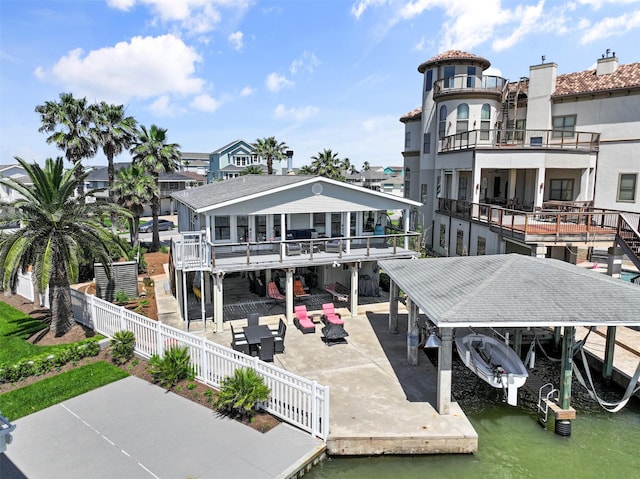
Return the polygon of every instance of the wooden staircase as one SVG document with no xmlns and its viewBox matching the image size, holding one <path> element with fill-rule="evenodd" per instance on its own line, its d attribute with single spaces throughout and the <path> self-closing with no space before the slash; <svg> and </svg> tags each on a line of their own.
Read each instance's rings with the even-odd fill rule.
<svg viewBox="0 0 640 479">
<path fill-rule="evenodd" d="M 620 213 L 618 221 L 618 229 L 616 237 L 616 241 L 627 256 L 639 270 L 640 268 L 640 214 L 628 213 Z"/>
</svg>

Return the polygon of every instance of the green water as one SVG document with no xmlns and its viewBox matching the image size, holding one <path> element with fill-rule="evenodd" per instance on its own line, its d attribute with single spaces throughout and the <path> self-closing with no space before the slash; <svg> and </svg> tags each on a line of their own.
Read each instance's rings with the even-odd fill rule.
<svg viewBox="0 0 640 479">
<path fill-rule="evenodd" d="M 552 419 L 548 430 L 541 427 L 536 421 L 535 408 L 537 399 L 521 395 L 520 406 L 512 407 L 502 403 L 495 389 L 486 386 L 462 366 L 454 362 L 454 387 L 459 401 L 479 436 L 478 452 L 474 455 L 451 455 L 351 458 L 332 458 L 317 466 L 304 477 L 309 479 L 334 478 L 346 479 L 405 478 L 457 478 L 472 479 L 481 478 L 504 479 L 595 478 L 640 479 L 640 400 L 633 398 L 622 411 L 614 414 L 603 411 L 574 381 L 572 403 L 577 412 L 577 417 L 572 423 L 572 436 L 562 437 L 554 433 Z M 597 388 L 608 402 L 622 398 L 623 390 L 610 388 L 605 392 L 599 388 L 604 386 L 597 384 Z M 556 365 L 541 366 L 540 374 L 557 371 Z"/>
</svg>

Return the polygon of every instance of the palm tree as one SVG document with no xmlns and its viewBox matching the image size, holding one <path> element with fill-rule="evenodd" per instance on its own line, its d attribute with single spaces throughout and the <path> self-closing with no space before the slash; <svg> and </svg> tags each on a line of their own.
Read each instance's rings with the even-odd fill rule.
<svg viewBox="0 0 640 479">
<path fill-rule="evenodd" d="M 157 193 L 157 186 L 152 176 L 148 175 L 145 169 L 141 165 L 132 164 L 130 167 L 119 170 L 114 185 L 114 191 L 117 204 L 125 208 L 131 212 L 132 216 L 129 220 L 129 225 L 131 245 L 135 248 L 138 246 L 138 229 L 141 217 L 144 211 L 144 205 L 149 203 Z"/>
<path fill-rule="evenodd" d="M 84 169 L 81 163 L 83 159 L 93 157 L 97 151 L 97 146 L 90 134 L 90 127 L 96 115 L 96 107 L 88 106 L 86 98 L 78 99 L 74 98 L 72 93 L 60 93 L 60 102 L 48 101 L 36 107 L 35 111 L 40 114 L 42 126 L 38 130 L 42 132 L 52 134 L 46 139 L 47 143 L 52 143 L 65 152 L 65 156 L 74 166 L 79 165 L 75 170 L 77 179 L 84 174 Z M 78 182 L 77 187 L 78 196 L 83 197 L 84 193 L 84 184 Z"/>
<path fill-rule="evenodd" d="M 87 173 L 77 177 L 77 169 L 82 168 L 79 162 L 65 172 L 63 157 L 58 157 L 55 161 L 47 158 L 44 170 L 37 164 L 30 164 L 20 158 L 16 158 L 31 180 L 32 186 L 28 187 L 11 178 L 0 178 L 0 183 L 17 192 L 23 197 L 9 204 L 13 209 L 0 223 L 19 221 L 20 228 L 0 238 L 0 271 L 4 271 L 2 279 L 3 288 L 8 289 L 19 268 L 25 271 L 32 266 L 39 290 L 44 292 L 48 286 L 51 312 L 51 328 L 56 336 L 61 336 L 69 330 L 73 323 L 70 283 L 77 282 L 81 257 L 87 257 L 104 264 L 109 274 L 112 254 L 121 257 L 126 254 L 118 238 L 102 225 L 102 219 L 113 211 L 127 217 L 129 212 L 114 205 L 97 202 L 85 203 L 86 196 L 73 198 L 78 185 L 85 180 Z"/>
<path fill-rule="evenodd" d="M 325 148 L 323 151 L 312 157 L 311 169 L 318 175 L 342 181 L 346 180 L 342 174 L 345 169 L 345 164 L 344 160 L 340 159 L 337 152 L 334 152 L 330 149 Z"/>
<path fill-rule="evenodd" d="M 273 161 L 276 160 L 281 161 L 287 157 L 286 152 L 288 148 L 285 142 L 278 142 L 274 136 L 266 138 L 258 139 L 252 145 L 257 155 L 267 160 L 267 175 L 273 175 Z"/>
<path fill-rule="evenodd" d="M 298 174 L 301 175 L 314 175 L 316 174 L 314 169 L 309 165 L 304 165 L 298 170 Z"/>
<path fill-rule="evenodd" d="M 365 161 L 363 164 L 363 171 L 369 171 L 370 167 L 370 165 L 368 161 Z"/>
<path fill-rule="evenodd" d="M 166 129 L 161 128 L 152 124 L 149 130 L 142 126 L 132 149 L 133 159 L 135 164 L 139 164 L 149 172 L 153 178 L 157 188 L 152 200 L 151 205 L 153 224 L 151 251 L 158 251 L 159 247 L 159 242 L 158 217 L 160 206 L 160 199 L 159 176 L 159 172 L 173 172 L 177 170 L 181 156 L 179 151 L 180 145 L 173 143 L 167 143 Z"/>
<path fill-rule="evenodd" d="M 264 170 L 258 165 L 248 165 L 241 173 L 240 171 L 240 175 L 244 176 L 245 175 L 262 175 L 264 174 Z"/>
</svg>

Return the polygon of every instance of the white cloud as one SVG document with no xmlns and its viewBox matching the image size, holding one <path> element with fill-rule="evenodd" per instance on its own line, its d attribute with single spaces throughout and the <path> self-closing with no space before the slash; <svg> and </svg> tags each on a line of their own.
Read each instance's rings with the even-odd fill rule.
<svg viewBox="0 0 640 479">
<path fill-rule="evenodd" d="M 163 95 L 155 100 L 149 107 L 149 110 L 155 115 L 159 117 L 166 117 L 173 116 L 177 114 L 178 110 L 177 106 L 171 103 L 169 96 Z"/>
<path fill-rule="evenodd" d="M 638 10 L 616 17 L 607 17 L 588 27 L 584 32 L 580 43 L 584 44 L 613 36 L 620 36 L 628 32 L 633 29 L 640 27 L 640 10 Z"/>
<path fill-rule="evenodd" d="M 289 69 L 291 74 L 295 74 L 299 72 L 313 73 L 315 68 L 321 63 L 317 58 L 314 53 L 304 51 L 301 57 L 292 61 Z"/>
<path fill-rule="evenodd" d="M 512 17 L 520 22 L 518 26 L 507 36 L 502 38 L 498 38 L 493 41 L 493 46 L 494 50 L 499 51 L 509 48 L 516 44 L 532 31 L 540 30 L 540 21 L 543 11 L 544 1 L 542 0 L 535 6 L 518 6 L 511 15 Z"/>
<path fill-rule="evenodd" d="M 235 50 L 240 51 L 243 47 L 243 32 L 241 31 L 237 31 L 233 33 L 232 33 L 228 36 L 228 40 L 232 45 Z"/>
<path fill-rule="evenodd" d="M 421 37 L 420 41 L 416 44 L 414 45 L 413 50 L 418 51 L 424 51 L 425 43 L 425 38 L 423 37 Z"/>
<path fill-rule="evenodd" d="M 222 101 L 216 99 L 207 94 L 203 94 L 197 96 L 191 101 L 190 106 L 195 109 L 207 112 L 214 112 L 222 105 Z"/>
<path fill-rule="evenodd" d="M 287 79 L 283 76 L 277 74 L 277 73 L 273 72 L 268 75 L 265 82 L 268 89 L 273 92 L 277 92 L 283 88 L 293 86 L 295 83 Z"/>
<path fill-rule="evenodd" d="M 253 95 L 257 92 L 256 91 L 254 88 L 247 86 L 241 90 L 240 95 L 242 97 L 248 97 Z"/>
<path fill-rule="evenodd" d="M 125 103 L 134 98 L 145 99 L 167 94 L 178 95 L 189 95 L 201 93 L 205 80 L 195 77 L 196 64 L 202 61 L 200 55 L 192 48 L 184 44 L 182 40 L 172 35 L 165 35 L 158 37 L 133 37 L 130 42 L 120 42 L 114 46 L 91 51 L 86 54 L 80 49 L 73 50 L 57 61 L 49 71 L 39 67 L 34 71 L 38 78 L 56 83 L 82 96 L 86 96 L 91 100 L 120 102 Z"/>
<path fill-rule="evenodd" d="M 284 104 L 280 104 L 275 107 L 274 113 L 274 117 L 277 119 L 286 119 L 293 120 L 299 122 L 303 121 L 314 116 L 318 114 L 319 108 L 314 106 L 308 105 L 300 108 L 296 108 L 292 107 L 287 109 Z"/>
<path fill-rule="evenodd" d="M 109 7 L 121 10 L 128 11 L 135 4 L 135 0 L 107 0 L 107 3 Z"/>
<path fill-rule="evenodd" d="M 352 5 L 351 12 L 358 20 L 366 10 L 370 7 L 375 7 L 386 4 L 388 0 L 359 0 Z"/>
</svg>

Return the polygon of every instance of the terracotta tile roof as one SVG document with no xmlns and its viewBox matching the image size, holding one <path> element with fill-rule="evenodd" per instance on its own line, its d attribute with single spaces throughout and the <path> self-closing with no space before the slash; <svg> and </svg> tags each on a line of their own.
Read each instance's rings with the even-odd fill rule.
<svg viewBox="0 0 640 479">
<path fill-rule="evenodd" d="M 416 120 L 421 118 L 422 110 L 421 106 L 405 114 L 401 117 L 399 121 L 405 123 L 412 120 Z"/>
<path fill-rule="evenodd" d="M 482 64 L 482 69 L 485 70 L 490 66 L 489 60 L 471 53 L 458 50 L 447 50 L 449 51 L 442 52 L 423 63 L 418 67 L 418 71 L 423 74 L 427 66 L 432 65 L 436 65 L 440 63 L 454 61 L 464 61 L 469 60 L 473 62 L 478 62 Z"/>
<path fill-rule="evenodd" d="M 556 88 L 552 97 L 593 93 L 606 91 L 640 87 L 640 62 L 617 66 L 615 72 L 598 76 L 595 69 L 568 74 L 558 75 L 556 82 Z"/>
</svg>

